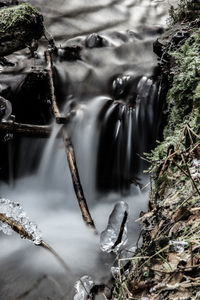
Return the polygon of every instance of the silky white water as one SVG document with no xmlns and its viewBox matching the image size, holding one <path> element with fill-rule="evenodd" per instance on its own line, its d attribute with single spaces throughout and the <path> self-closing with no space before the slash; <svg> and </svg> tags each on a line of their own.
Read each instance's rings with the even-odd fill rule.
<svg viewBox="0 0 200 300">
<path fill-rule="evenodd" d="M 73 286 L 76 279 L 85 274 L 89 274 L 96 280 L 106 282 L 110 276 L 110 268 L 115 259 L 114 257 L 108 258 L 107 255 L 100 252 L 99 236 L 95 236 L 86 226 L 83 221 L 81 215 L 73 188 L 65 153 L 61 138 L 55 138 L 59 130 L 58 125 L 48 142 L 43 154 L 44 156 L 37 174 L 18 180 L 12 190 L 7 186 L 1 186 L 1 195 L 20 203 L 27 214 L 38 226 L 42 233 L 43 240 L 49 243 L 64 260 L 71 270 L 68 275 L 59 263 L 51 254 L 40 248 L 31 244 L 31 242 L 26 240 L 21 240 L 17 234 L 8 237 L 1 234 L 1 247 L 0 251 L 1 261 L 6 262 L 2 266 L 5 275 L 7 279 L 8 285 L 1 286 L 2 295 L 5 295 L 8 290 L 12 297 L 16 294 L 16 290 L 11 291 L 9 287 L 12 282 L 21 291 L 26 290 L 34 280 L 41 274 L 50 274 L 56 278 L 62 275 L 62 280 L 66 281 L 70 287 L 69 288 L 63 287 L 64 291 L 68 290 L 68 295 L 73 295 Z M 88 112 L 94 112 L 94 102 L 97 109 L 103 100 L 98 97 L 95 101 L 86 107 L 81 107 L 82 113 L 81 118 L 79 113 L 76 121 L 77 133 L 73 137 L 75 148 L 79 145 L 80 148 L 76 151 L 78 166 L 82 183 L 86 195 L 89 195 L 88 200 L 90 211 L 99 233 L 106 228 L 109 216 L 116 202 L 120 200 L 126 201 L 129 205 L 130 214 L 128 223 L 130 244 L 135 244 L 138 237 L 138 225 L 134 220 L 138 218 L 140 210 L 146 210 L 147 206 L 148 191 L 141 193 L 136 187 L 130 196 L 124 196 L 114 193 L 102 196 L 94 192 L 93 179 L 90 173 L 94 176 L 95 160 L 94 148 L 86 149 L 94 139 L 92 135 L 94 126 L 95 115 Z M 88 118 L 86 123 L 84 116 L 88 114 L 93 117 Z M 13 260 L 14 256 L 16 266 L 13 270 Z M 80 137 L 85 148 L 80 145 Z M 31 276 L 31 280 L 26 280 L 27 276 Z"/>
</svg>

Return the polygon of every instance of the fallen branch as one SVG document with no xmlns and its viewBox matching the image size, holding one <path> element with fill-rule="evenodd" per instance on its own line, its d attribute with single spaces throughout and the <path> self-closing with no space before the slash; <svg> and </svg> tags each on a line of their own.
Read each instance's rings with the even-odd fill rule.
<svg viewBox="0 0 200 300">
<path fill-rule="evenodd" d="M 55 91 L 53 75 L 53 71 L 52 56 L 50 51 L 45 51 L 45 57 L 48 67 L 49 80 L 50 92 L 50 96 L 52 104 L 52 107 L 54 115 L 56 122 L 56 123 L 60 124 L 64 124 L 68 123 L 68 121 L 66 117 L 61 114 L 57 105 Z"/>
<path fill-rule="evenodd" d="M 78 202 L 82 215 L 83 219 L 87 226 L 88 226 L 96 231 L 95 226 L 89 211 L 82 187 L 78 170 L 76 162 L 75 154 L 72 142 L 67 130 L 66 126 L 63 126 L 62 131 L 64 144 L 65 146 L 67 157 L 68 162 L 72 178 L 74 189 Z M 54 115 L 57 123 L 63 123 L 60 121 L 64 121 L 62 116 L 57 105 L 54 85 L 53 74 L 52 56 L 50 51 L 46 51 L 45 54 L 46 59 L 48 64 L 49 70 L 48 69 L 50 88 L 50 93 Z"/>
<path fill-rule="evenodd" d="M 1 133 L 22 135 L 23 136 L 40 137 L 42 138 L 49 137 L 51 133 L 52 129 L 53 128 L 49 125 L 40 125 L 24 124 L 10 121 L 0 122 L 0 131 Z"/>
<path fill-rule="evenodd" d="M 0 221 L 7 224 L 8 225 L 12 228 L 12 230 L 19 234 L 22 238 L 27 239 L 33 241 L 35 245 L 39 246 L 47 250 L 52 253 L 65 269 L 66 271 L 70 271 L 70 270 L 63 259 L 62 259 L 52 247 L 44 241 L 42 240 L 38 243 L 36 244 L 34 241 L 32 234 L 25 230 L 24 227 L 15 220 L 9 217 L 2 213 L 0 213 Z"/>
<path fill-rule="evenodd" d="M 74 189 L 76 194 L 83 219 L 88 226 L 94 229 L 95 229 L 95 226 L 89 211 L 82 187 L 80 180 L 79 174 L 76 162 L 75 155 L 72 143 L 67 131 L 66 128 L 63 128 L 63 139 L 66 151 L 69 166 L 72 178 Z"/>
</svg>

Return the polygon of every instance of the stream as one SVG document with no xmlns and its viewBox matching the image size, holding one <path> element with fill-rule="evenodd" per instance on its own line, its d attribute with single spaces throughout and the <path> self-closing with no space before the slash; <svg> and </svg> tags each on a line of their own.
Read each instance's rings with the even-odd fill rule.
<svg viewBox="0 0 200 300">
<path fill-rule="evenodd" d="M 56 88 L 58 102 L 64 115 L 73 110 L 74 115 L 68 126 L 74 148 L 81 181 L 90 212 L 99 234 L 105 229 L 114 206 L 119 201 L 125 201 L 129 206 L 128 229 L 128 242 L 124 249 L 136 246 L 140 234 L 139 223 L 134 221 L 139 218 L 140 212 L 148 210 L 149 187 L 143 188 L 148 182 L 148 177 L 142 173 L 149 165 L 140 157 L 155 146 L 156 140 L 162 137 L 163 115 L 165 105 L 157 69 L 157 58 L 153 51 L 153 43 L 166 26 L 169 6 L 177 2 L 173 0 L 123 0 L 99 0 L 93 1 L 53 0 L 31 0 L 30 2 L 42 12 L 48 32 L 52 34 L 59 49 L 54 61 L 56 76 Z M 51 253 L 27 240 L 23 240 L 15 233 L 8 236 L 0 232 L 0 300 L 27 299 L 73 299 L 75 293 L 74 284 L 83 275 L 90 275 L 96 283 L 109 283 L 111 275 L 110 269 L 115 261 L 115 255 L 101 251 L 99 235 L 94 235 L 84 224 L 76 199 L 62 139 L 59 135 L 61 126 L 52 122 L 53 131 L 49 139 L 20 138 L 15 149 L 11 140 L 9 146 L 11 154 L 10 163 L 10 183 L 1 182 L 1 197 L 20 203 L 29 218 L 35 222 L 41 231 L 43 239 L 60 255 L 69 268 L 67 272 Z M 46 41 L 42 40 L 38 52 L 38 58 L 28 59 L 27 49 L 10 55 L 10 59 L 17 64 L 12 70 L 1 71 L 0 83 L 10 85 L 12 93 L 17 95 L 17 101 L 22 97 L 34 97 L 26 92 L 18 92 L 25 75 L 33 68 L 39 72 L 44 65 L 43 56 Z M 33 116 L 32 108 L 24 102 L 24 110 L 21 114 L 19 122 L 28 123 L 26 119 L 28 115 Z M 75 47 L 71 59 L 65 57 L 69 47 Z M 41 122 L 45 123 L 46 117 L 42 115 Z M 104 299 L 102 295 L 94 299 Z M 15 80 L 11 85 L 14 76 Z"/>
</svg>

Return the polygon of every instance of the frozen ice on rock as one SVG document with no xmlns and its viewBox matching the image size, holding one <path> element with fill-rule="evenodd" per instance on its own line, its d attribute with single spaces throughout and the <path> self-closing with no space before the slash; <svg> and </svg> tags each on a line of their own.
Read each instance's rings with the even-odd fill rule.
<svg viewBox="0 0 200 300">
<path fill-rule="evenodd" d="M 40 231 L 38 229 L 36 224 L 29 220 L 29 219 L 19 203 L 3 198 L 0 198 L 0 214 L 1 214 L 14 221 L 24 229 L 28 236 L 30 236 L 34 244 L 38 245 L 40 244 L 42 240 Z M 1 221 L 0 222 L 0 229 L 3 233 L 8 235 L 12 234 L 13 231 L 10 225 L 5 222 Z"/>
<path fill-rule="evenodd" d="M 196 159 L 193 159 L 193 165 L 196 167 L 200 167 L 200 160 Z"/>
<path fill-rule="evenodd" d="M 93 287 L 95 284 L 91 277 L 86 275 L 82 277 L 76 282 L 75 287 L 76 293 L 74 297 L 74 300 L 84 300 L 93 299 L 90 296 L 90 292 Z"/>
<path fill-rule="evenodd" d="M 105 252 L 117 251 L 121 249 L 127 242 L 127 226 L 128 208 L 128 204 L 123 201 L 119 201 L 115 206 L 110 216 L 109 215 L 108 225 L 106 229 L 101 233 L 100 240 L 100 246 L 102 251 Z"/>
<path fill-rule="evenodd" d="M 111 273 L 113 277 L 113 278 L 117 279 L 120 275 L 120 268 L 118 267 L 112 266 L 111 269 Z"/>
<path fill-rule="evenodd" d="M 170 240 L 169 245 L 172 246 L 174 251 L 180 254 L 184 252 L 185 247 L 189 246 L 188 245 L 188 242 L 182 241 L 177 241 L 173 240 L 175 241 L 171 241 Z"/>
<path fill-rule="evenodd" d="M 111 273 L 114 278 L 118 278 L 120 274 L 120 270 L 124 267 L 134 254 L 136 250 L 136 248 L 135 246 L 131 246 L 130 248 L 124 249 L 118 253 L 118 258 L 117 260 L 111 268 Z M 125 274 L 127 273 L 128 275 L 129 271 L 130 270 L 126 270 L 125 273 Z"/>
</svg>

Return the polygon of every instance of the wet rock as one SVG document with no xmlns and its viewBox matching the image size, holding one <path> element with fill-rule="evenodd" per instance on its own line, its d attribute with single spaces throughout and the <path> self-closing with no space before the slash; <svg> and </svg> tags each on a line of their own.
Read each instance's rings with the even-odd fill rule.
<svg viewBox="0 0 200 300">
<path fill-rule="evenodd" d="M 15 0 L 4 0 L 0 1 L 0 9 L 2 7 L 14 5 L 18 5 L 19 1 Z"/>
<path fill-rule="evenodd" d="M 57 53 L 59 58 L 62 60 L 72 61 L 81 60 L 81 53 L 82 47 L 78 45 L 73 45 L 73 46 L 61 48 L 58 49 L 58 53 Z"/>
<path fill-rule="evenodd" d="M 42 37 L 44 33 L 43 17 L 31 4 L 26 3 L 19 5 L 6 8 L 2 8 L 0 11 L 0 56 L 4 56 L 12 53 L 16 51 L 27 47 L 28 44 L 34 39 L 38 40 Z"/>
<path fill-rule="evenodd" d="M 172 40 L 177 46 L 180 42 L 189 37 L 189 32 L 184 30 L 183 30 L 176 32 L 173 37 Z"/>
<path fill-rule="evenodd" d="M 13 92 L 12 98 L 11 100 L 13 108 L 13 113 L 16 117 L 16 121 L 21 123 L 42 124 L 47 124 L 51 117 L 49 109 L 50 109 L 47 103 L 48 99 L 48 90 L 49 90 L 47 74 L 41 70 L 32 70 L 32 72 L 28 73 L 23 80 L 19 83 L 17 87 Z"/>
<path fill-rule="evenodd" d="M 112 84 L 112 92 L 113 96 L 116 100 L 119 99 L 125 95 L 132 79 L 133 78 L 129 75 L 120 75 L 115 79 L 114 80 Z"/>
<path fill-rule="evenodd" d="M 8 119 L 10 116 L 12 112 L 12 106 L 10 102 L 11 101 L 9 101 L 4 98 L 0 96 L 0 121 L 7 120 L 8 120 Z"/>
<path fill-rule="evenodd" d="M 85 42 L 85 46 L 88 48 L 96 48 L 103 47 L 104 45 L 104 40 L 101 36 L 96 33 L 91 33 L 93 34 L 88 35 Z"/>
<path fill-rule="evenodd" d="M 160 57 L 162 57 L 165 53 L 168 50 L 172 50 L 174 46 L 175 47 L 179 45 L 179 44 L 190 36 L 193 31 L 187 24 L 181 25 L 183 24 L 177 24 L 163 34 L 154 42 L 153 47 L 153 51 Z M 169 47 L 170 49 L 167 48 Z"/>
</svg>

